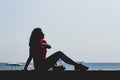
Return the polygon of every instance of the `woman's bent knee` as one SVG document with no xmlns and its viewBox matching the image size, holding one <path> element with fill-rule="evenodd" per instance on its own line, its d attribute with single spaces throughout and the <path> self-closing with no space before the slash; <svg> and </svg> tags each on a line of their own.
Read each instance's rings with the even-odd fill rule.
<svg viewBox="0 0 120 80">
<path fill-rule="evenodd" d="M 58 51 L 54 54 L 58 54 L 56 55 L 61 56 L 65 54 L 61 51 Z"/>
</svg>

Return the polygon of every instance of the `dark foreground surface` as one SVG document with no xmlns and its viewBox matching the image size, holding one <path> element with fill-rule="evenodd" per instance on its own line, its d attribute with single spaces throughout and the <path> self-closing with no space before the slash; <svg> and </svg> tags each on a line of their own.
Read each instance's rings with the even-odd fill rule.
<svg viewBox="0 0 120 80">
<path fill-rule="evenodd" d="M 17 71 L 19 70 L 14 71 L 10 71 L 6 70 L 8 71 L 0 71 L 0 80 L 120 80 L 120 71 L 88 71 L 84 72 L 78 71 L 48 71 L 44 72 L 30 71 Z"/>
</svg>

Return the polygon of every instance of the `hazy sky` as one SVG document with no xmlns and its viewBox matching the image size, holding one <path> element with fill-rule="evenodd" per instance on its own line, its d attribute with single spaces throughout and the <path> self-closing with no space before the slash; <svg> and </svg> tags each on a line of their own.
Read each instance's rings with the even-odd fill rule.
<svg viewBox="0 0 120 80">
<path fill-rule="evenodd" d="M 32 30 L 36 27 L 40 27 L 42 28 L 44 33 L 45 33 L 45 39 L 46 39 L 48 43 L 52 45 L 52 49 L 48 50 L 48 52 L 47 56 L 48 56 L 57 51 L 60 50 L 62 51 L 71 58 L 76 61 L 95 62 L 120 62 L 120 0 L 0 0 L 0 62 L 13 61 L 21 62 L 25 62 L 28 57 L 29 52 L 28 51 L 29 47 L 28 46 L 29 38 Z"/>
</svg>

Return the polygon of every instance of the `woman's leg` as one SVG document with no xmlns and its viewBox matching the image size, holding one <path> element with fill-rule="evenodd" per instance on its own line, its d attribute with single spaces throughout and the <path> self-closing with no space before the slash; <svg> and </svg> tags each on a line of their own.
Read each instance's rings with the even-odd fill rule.
<svg viewBox="0 0 120 80">
<path fill-rule="evenodd" d="M 71 65 L 78 66 L 79 65 L 80 66 L 81 65 L 82 67 L 82 64 L 78 64 L 71 59 L 62 52 L 60 51 L 57 52 L 45 59 L 45 61 L 43 63 L 43 67 L 47 69 L 48 69 L 54 66 L 54 65 L 59 58 L 60 58 L 65 62 Z"/>
</svg>

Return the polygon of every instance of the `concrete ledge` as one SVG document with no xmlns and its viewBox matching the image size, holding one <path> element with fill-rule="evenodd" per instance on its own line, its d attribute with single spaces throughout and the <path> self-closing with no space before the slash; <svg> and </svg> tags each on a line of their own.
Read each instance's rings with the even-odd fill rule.
<svg viewBox="0 0 120 80">
<path fill-rule="evenodd" d="M 30 71 L 21 71 L 17 70 L 15 71 L 3 70 L 5 71 L 0 71 L 0 80 L 62 80 L 60 79 L 65 80 L 120 80 L 120 71 L 88 71 L 84 72 L 78 71 L 69 71 L 71 70 L 67 71 L 48 71 L 44 72 Z"/>
</svg>

